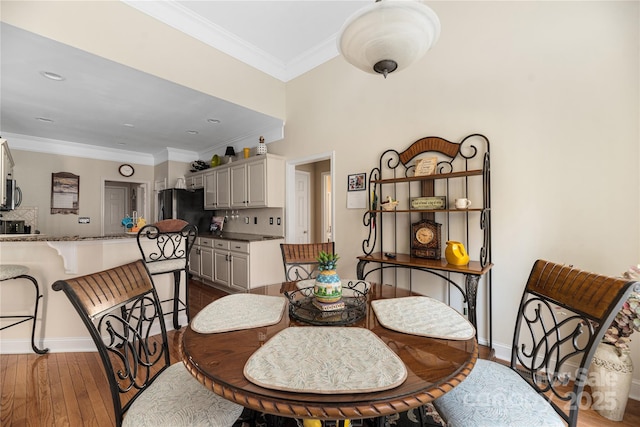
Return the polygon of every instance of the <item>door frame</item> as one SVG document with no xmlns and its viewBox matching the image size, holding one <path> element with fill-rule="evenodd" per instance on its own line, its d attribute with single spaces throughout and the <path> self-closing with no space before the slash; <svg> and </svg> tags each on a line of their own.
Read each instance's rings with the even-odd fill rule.
<svg viewBox="0 0 640 427">
<path fill-rule="evenodd" d="M 335 151 L 329 151 L 301 158 L 287 160 L 286 165 L 285 183 L 286 198 L 285 221 L 286 219 L 285 230 L 285 240 L 288 244 L 294 242 L 295 230 L 295 221 L 296 217 L 295 210 L 295 176 L 296 166 L 326 160 L 330 160 L 330 173 L 332 182 L 335 182 Z M 332 235 L 334 240 L 336 235 L 335 208 L 335 190 L 331 195 L 332 206 L 331 211 L 331 219 L 333 226 L 333 231 Z"/>
<path fill-rule="evenodd" d="M 139 215 L 146 219 L 148 223 L 152 223 L 156 221 L 150 220 L 150 205 L 151 199 L 150 190 L 151 186 L 149 181 L 137 180 L 125 181 L 119 178 L 106 177 L 102 177 L 101 182 L 101 196 L 100 221 L 101 235 L 104 235 L 104 225 L 105 217 L 104 213 L 105 205 L 104 199 L 105 197 L 105 188 L 107 181 L 114 182 L 118 182 L 128 184 L 133 184 L 144 187 L 144 198 L 142 202 L 144 207 L 143 212 L 138 212 Z"/>
<path fill-rule="evenodd" d="M 334 236 L 333 225 L 331 222 L 333 218 L 329 214 L 328 217 L 323 214 L 327 211 L 326 202 L 326 193 L 328 192 L 327 185 L 327 178 L 328 178 L 330 187 L 331 201 L 331 207 L 333 207 L 334 184 L 332 180 L 332 175 L 325 172 L 321 174 L 322 186 L 321 184 L 322 192 L 321 198 L 322 220 L 321 218 L 322 226 L 322 233 L 323 243 L 327 233 L 327 225 L 330 224 L 331 230 L 329 234 L 330 238 L 329 242 L 330 241 L 334 241 Z"/>
</svg>

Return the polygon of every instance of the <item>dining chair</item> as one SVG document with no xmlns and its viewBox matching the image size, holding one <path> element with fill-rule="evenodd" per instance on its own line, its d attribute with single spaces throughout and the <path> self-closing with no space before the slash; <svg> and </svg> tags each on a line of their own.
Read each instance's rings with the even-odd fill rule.
<svg viewBox="0 0 640 427">
<path fill-rule="evenodd" d="M 150 274 L 143 261 L 138 261 L 100 272 L 70 279 L 56 281 L 51 287 L 56 291 L 63 291 L 77 311 L 88 330 L 97 348 L 108 379 L 117 426 L 206 426 L 231 427 L 242 413 L 243 407 L 216 395 L 198 382 L 181 362 L 171 365 L 166 328 L 160 302 Z M 125 312 L 120 309 L 125 305 L 129 306 Z"/>
<path fill-rule="evenodd" d="M 596 348 L 622 305 L 632 290 L 640 291 L 640 283 L 623 279 L 603 276 L 538 259 L 534 264 L 524 290 L 518 310 L 513 340 L 510 365 L 479 359 L 469 376 L 451 391 L 434 401 L 435 407 L 449 426 L 565 426 L 576 427 L 580 407 L 584 402 L 583 389 L 588 380 L 588 369 Z"/>
<path fill-rule="evenodd" d="M 181 219 L 169 219 L 146 225 L 140 229 L 137 235 L 137 243 L 143 259 L 151 275 L 172 273 L 174 281 L 173 298 L 162 300 L 161 303 L 172 302 L 172 310 L 165 314 L 173 314 L 173 326 L 177 331 L 181 326 L 178 320 L 178 313 L 185 310 L 188 322 L 190 318 L 188 302 L 189 298 L 188 276 L 189 264 L 189 255 L 198 233 L 197 227 Z M 180 300 L 180 288 L 183 271 L 185 279 L 185 300 Z"/>
<path fill-rule="evenodd" d="M 280 244 L 282 255 L 286 281 L 294 281 L 315 278 L 318 272 L 318 264 L 317 257 L 321 251 L 333 254 L 335 250 L 335 246 L 334 242 L 326 242 L 324 243 L 296 244 Z"/>
</svg>

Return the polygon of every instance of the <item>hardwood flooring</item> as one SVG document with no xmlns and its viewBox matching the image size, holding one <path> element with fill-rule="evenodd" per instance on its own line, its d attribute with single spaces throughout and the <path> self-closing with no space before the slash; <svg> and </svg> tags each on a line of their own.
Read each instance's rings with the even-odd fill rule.
<svg viewBox="0 0 640 427">
<path fill-rule="evenodd" d="M 1 404 L 0 409 L 0 425 L 6 427 L 13 426 L 17 427 L 28 426 L 40 427 L 57 426 L 113 426 L 115 422 L 108 385 L 97 353 L 56 353 L 39 356 L 32 354 L 0 355 Z M 613 422 L 602 417 L 596 412 L 590 409 L 581 410 L 578 425 L 582 427 L 635 427 L 640 425 L 640 401 L 629 400 L 623 422 Z M 210 302 L 226 294 L 193 280 L 190 284 L 190 307 L 192 317 Z M 177 351 L 180 339 L 180 331 L 170 331 L 169 336 L 172 362 L 179 361 Z"/>
</svg>

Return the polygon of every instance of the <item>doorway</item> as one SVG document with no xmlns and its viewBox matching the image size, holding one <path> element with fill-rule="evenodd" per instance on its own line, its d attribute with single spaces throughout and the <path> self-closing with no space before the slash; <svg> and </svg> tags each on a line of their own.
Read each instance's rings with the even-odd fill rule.
<svg viewBox="0 0 640 427">
<path fill-rule="evenodd" d="M 131 182 L 103 180 L 102 215 L 101 221 L 102 225 L 102 235 L 122 234 L 125 230 L 122 224 L 122 219 L 126 216 L 149 219 L 149 211 L 148 192 L 149 184 L 145 182 Z"/>
<path fill-rule="evenodd" d="M 304 158 L 289 160 L 286 166 L 286 204 L 287 208 L 285 213 L 286 221 L 285 227 L 286 233 L 285 239 L 289 243 L 299 243 L 305 240 L 310 243 L 333 241 L 335 234 L 335 220 L 334 195 L 327 183 L 333 182 L 335 152 L 327 152 Z M 309 173 L 309 188 L 307 200 L 304 209 L 299 203 L 303 203 L 298 197 L 298 178 L 301 172 Z M 308 214 L 309 221 L 307 229 L 308 239 L 303 236 L 304 232 L 299 226 L 305 214 Z M 327 224 L 329 224 L 330 233 L 327 233 Z"/>
</svg>

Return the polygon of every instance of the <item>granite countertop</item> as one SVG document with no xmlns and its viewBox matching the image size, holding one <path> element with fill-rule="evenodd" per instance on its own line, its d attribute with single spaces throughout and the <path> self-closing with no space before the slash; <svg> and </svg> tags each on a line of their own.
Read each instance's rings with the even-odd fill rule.
<svg viewBox="0 0 640 427">
<path fill-rule="evenodd" d="M 217 239 L 225 240 L 246 241 L 250 242 L 255 241 L 262 241 L 280 239 L 285 239 L 281 236 L 271 236 L 255 234 L 243 233 L 228 232 L 216 233 L 208 232 L 198 233 L 198 237 Z"/>
<path fill-rule="evenodd" d="M 124 239 L 132 239 L 136 237 L 135 233 L 130 234 L 122 233 L 122 234 L 99 236 L 55 236 L 44 234 L 18 234 L 0 235 L 0 242 L 18 242 L 73 241 L 111 240 Z M 269 236 L 245 233 L 241 233 L 225 232 L 221 234 L 208 232 L 203 233 L 199 233 L 199 237 L 211 238 L 225 240 L 248 241 L 246 242 L 271 240 L 284 238 L 281 236 Z"/>
<path fill-rule="evenodd" d="M 135 234 L 127 234 L 123 233 L 121 234 L 102 236 L 81 236 L 77 235 L 71 236 L 55 236 L 44 234 L 20 234 L 0 235 L 0 242 L 35 242 L 58 241 L 81 241 L 104 240 L 130 239 L 135 238 Z"/>
</svg>

